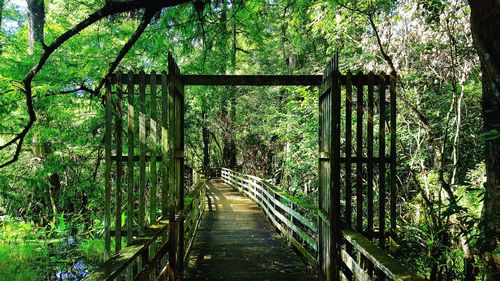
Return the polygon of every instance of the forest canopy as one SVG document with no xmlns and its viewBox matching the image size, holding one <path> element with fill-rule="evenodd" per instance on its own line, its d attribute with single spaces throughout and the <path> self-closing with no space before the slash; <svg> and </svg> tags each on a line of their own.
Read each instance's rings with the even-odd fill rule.
<svg viewBox="0 0 500 281">
<path fill-rule="evenodd" d="M 48 280 L 83 259 L 92 270 L 102 259 L 103 216 L 104 168 L 104 84 L 111 74 L 120 71 L 159 73 L 166 70 L 168 52 L 173 55 L 183 74 L 249 75 L 253 74 L 296 75 L 320 74 L 337 51 L 340 72 L 387 73 L 397 77 L 397 206 L 398 244 L 393 254 L 413 271 L 431 280 L 493 280 L 500 267 L 499 233 L 500 123 L 500 22 L 498 1 L 428 0 L 409 1 L 279 0 L 195 0 L 144 1 L 136 0 L 0 0 L 0 276 L 18 275 L 23 280 L 37 278 Z M 226 167 L 263 178 L 310 205 L 318 205 L 318 88 L 313 86 L 260 88 L 196 86 L 185 89 L 185 166 L 201 174 L 212 175 Z M 19 259 L 20 264 L 33 260 L 42 265 L 22 273 L 11 265 L 9 253 L 13 242 L 23 245 Z M 61 247 L 53 254 L 47 245 L 28 242 L 34 240 L 64 239 L 77 238 L 78 248 Z M 68 264 L 52 263 L 49 257 L 55 255 L 72 256 Z"/>
</svg>

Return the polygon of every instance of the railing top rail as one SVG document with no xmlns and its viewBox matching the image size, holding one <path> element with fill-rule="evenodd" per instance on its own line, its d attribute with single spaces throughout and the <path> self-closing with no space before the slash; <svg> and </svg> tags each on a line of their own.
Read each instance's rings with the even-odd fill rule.
<svg viewBox="0 0 500 281">
<path fill-rule="evenodd" d="M 168 232 L 168 221 L 161 221 L 156 224 L 151 226 L 144 232 L 150 234 L 135 240 L 106 261 L 97 269 L 87 276 L 84 280 L 88 281 L 92 281 L 112 280 L 121 273 L 133 262 L 135 258 L 142 254 L 146 250 L 148 246 L 155 242 L 157 238 Z"/>
<path fill-rule="evenodd" d="M 120 274 L 124 272 L 127 267 L 133 263 L 135 259 L 148 250 L 148 247 L 154 243 L 158 238 L 168 234 L 169 226 L 169 220 L 160 220 L 158 223 L 150 226 L 142 232 L 142 236 L 125 247 L 106 261 L 97 269 L 87 276 L 84 280 L 88 281 L 99 280 L 99 281 L 106 280 L 112 280 Z M 193 198 L 199 195 L 201 190 L 206 185 L 206 180 L 202 179 L 194 185 L 194 188 L 185 196 L 185 200 L 191 201 L 185 207 L 190 207 L 192 201 L 193 203 Z M 167 236 L 167 240 L 163 245 L 170 243 L 170 237 Z M 192 211 L 187 209 L 186 211 Z"/>
<path fill-rule="evenodd" d="M 307 210 L 315 213 L 317 212 L 317 208 L 316 207 L 312 205 L 302 201 L 298 198 L 289 194 L 284 191 L 278 190 L 280 189 L 268 181 L 264 179 L 260 178 L 256 176 L 244 174 L 227 168 L 222 168 L 222 170 L 224 170 L 245 178 L 252 179 L 262 184 L 263 185 L 275 194 L 284 199 L 291 202 L 292 203 L 296 206 Z"/>
<path fill-rule="evenodd" d="M 420 281 L 426 280 L 412 273 L 401 265 L 398 261 L 361 234 L 347 227 L 343 226 L 341 230 L 342 238 L 354 247 L 353 248 L 373 263 L 384 275 L 392 280 L 405 281 Z M 222 168 L 224 175 L 237 179 L 236 183 L 240 185 L 242 180 L 246 181 L 248 187 L 255 186 L 255 183 L 260 184 L 264 187 L 266 191 L 263 195 L 267 192 L 272 192 L 273 196 L 277 195 L 281 198 L 291 202 L 298 199 L 284 192 L 280 191 L 270 183 L 257 177 L 237 172 L 226 168 Z M 293 203 L 311 213 L 310 214 L 324 221 L 329 228 L 330 226 L 330 218 L 315 207 L 303 203 L 305 202 L 298 201 Z M 303 224 L 317 234 L 317 228 L 312 228 L 307 224 Z M 290 212 L 288 208 L 282 209 L 286 212 Z M 298 234 L 301 232 L 294 229 L 292 230 Z M 276 201 L 277 205 L 273 208 L 281 204 Z M 278 218 L 282 215 L 276 214 Z M 354 259 L 348 257 L 352 262 Z M 254 199 L 260 200 L 258 197 Z M 300 219 L 297 220 L 303 223 Z M 300 247 L 302 245 L 295 245 Z"/>
</svg>

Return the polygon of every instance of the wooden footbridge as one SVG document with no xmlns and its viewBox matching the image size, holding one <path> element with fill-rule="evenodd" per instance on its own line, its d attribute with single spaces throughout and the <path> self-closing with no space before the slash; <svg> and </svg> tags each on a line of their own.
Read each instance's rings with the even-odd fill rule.
<svg viewBox="0 0 500 281">
<path fill-rule="evenodd" d="M 183 75 L 169 54 L 168 73 L 114 73 L 106 83 L 105 110 L 105 159 L 104 234 L 106 262 L 88 276 L 86 280 L 371 280 L 422 280 L 401 266 L 389 253 L 392 245 L 397 244 L 396 209 L 396 97 L 394 77 L 386 75 L 338 73 L 336 57 L 327 67 L 323 75 L 243 76 Z M 190 85 L 236 85 L 271 86 L 302 85 L 319 87 L 319 206 L 310 206 L 283 192 L 265 180 L 224 168 L 220 179 L 195 178 L 192 182 L 184 176 L 184 87 Z"/>
</svg>

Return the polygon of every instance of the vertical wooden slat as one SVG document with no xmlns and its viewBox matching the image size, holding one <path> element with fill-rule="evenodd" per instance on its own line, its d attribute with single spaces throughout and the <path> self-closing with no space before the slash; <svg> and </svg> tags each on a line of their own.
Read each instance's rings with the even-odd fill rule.
<svg viewBox="0 0 500 281">
<path fill-rule="evenodd" d="M 112 124 L 112 112 L 111 85 L 108 79 L 105 86 L 106 88 L 106 92 L 105 99 L 106 97 L 105 112 L 105 198 L 104 202 L 105 208 L 104 220 L 105 234 L 105 260 L 109 259 L 111 255 L 111 239 L 110 232 L 111 210 L 111 169 L 112 165 L 111 160 L 111 141 L 112 136 L 111 132 Z"/>
<path fill-rule="evenodd" d="M 380 77 L 382 81 L 379 86 L 379 114 L 380 112 L 379 121 L 379 157 L 381 160 L 379 163 L 379 238 L 379 245 L 381 248 L 385 248 L 385 201 L 386 197 L 385 182 L 385 173 L 386 169 L 385 164 L 385 146 L 385 87 L 386 89 L 385 80 L 385 74 L 381 72 Z"/>
<path fill-rule="evenodd" d="M 147 147 L 146 144 L 146 102 L 145 98 L 146 94 L 146 86 L 145 75 L 144 71 L 140 71 L 139 76 L 139 147 L 140 151 L 139 158 L 139 194 L 145 196 L 146 176 L 146 166 L 145 159 Z M 152 210 L 150 207 L 150 222 L 151 224 L 155 223 L 154 216 L 151 216 Z M 150 202 L 152 202 L 152 197 L 150 193 Z M 141 212 L 139 209 L 139 218 L 141 216 Z M 144 217 L 143 213 L 141 217 Z M 141 209 L 141 206 L 138 207 Z"/>
<path fill-rule="evenodd" d="M 373 83 L 374 77 L 372 71 L 368 75 L 368 112 L 367 135 L 367 202 L 367 230 L 370 236 L 370 238 L 373 233 L 374 208 L 373 187 L 373 151 L 374 129 L 374 94 Z"/>
<path fill-rule="evenodd" d="M 128 155 L 133 157 L 128 157 L 127 160 L 128 183 L 127 184 L 127 218 L 126 222 L 127 232 L 127 245 L 131 244 L 133 239 L 134 219 L 134 188 L 133 173 L 134 137 L 134 100 L 134 76 L 133 71 L 129 70 L 127 81 L 127 101 L 128 105 L 127 109 L 128 117 L 128 129 L 127 133 L 128 141 Z M 127 269 L 126 280 L 132 280 L 133 272 L 136 267 L 137 263 L 133 262 Z"/>
<path fill-rule="evenodd" d="M 341 239 L 340 226 L 341 183 L 340 176 L 340 131 L 341 105 L 340 84 L 339 79 L 340 73 L 335 69 L 332 76 L 332 112 L 331 137 L 332 141 L 331 150 L 331 179 L 332 185 L 330 190 L 331 206 L 331 214 L 332 232 L 330 244 L 331 250 L 330 250 L 332 262 L 332 272 L 331 274 L 332 280 L 338 280 L 340 276 L 340 266 L 341 262 L 340 255 L 340 237 Z"/>
<path fill-rule="evenodd" d="M 118 252 L 121 248 L 121 225 L 122 203 L 122 175 L 123 171 L 122 158 L 122 101 L 123 92 L 122 77 L 122 72 L 117 72 L 117 96 L 116 103 L 115 126 L 116 148 L 116 191 L 115 198 L 116 202 L 115 215 L 115 252 Z"/>
<path fill-rule="evenodd" d="M 184 162 L 184 89 L 182 88 L 177 88 L 176 97 L 176 106 L 177 136 L 176 158 L 178 170 L 177 177 L 177 199 L 178 201 L 177 208 L 181 215 L 183 216 L 184 204 L 184 169 L 185 171 Z M 179 218 L 178 235 L 177 233 L 178 238 L 177 245 L 178 243 L 177 258 L 177 271 L 179 280 L 182 280 L 182 277 L 184 269 L 184 217 Z M 179 78 L 180 71 L 177 67 L 176 85 L 181 85 L 180 76 Z"/>
<path fill-rule="evenodd" d="M 323 175 L 324 172 L 322 167 L 324 160 L 321 156 L 322 152 L 324 152 L 324 135 L 323 137 L 324 129 L 324 117 L 325 119 L 324 110 L 324 97 L 320 91 L 319 96 L 319 118 L 318 122 L 319 126 L 318 153 L 319 157 L 318 162 L 319 177 L 318 182 L 319 185 L 318 208 L 321 213 L 323 210 L 323 198 L 322 194 L 324 186 Z M 324 229 L 323 225 L 323 221 L 319 215 L 318 218 L 318 228 L 319 232 L 318 245 L 318 265 L 321 270 L 324 263 L 323 255 L 324 247 L 324 237 L 323 233 Z M 323 73 L 323 81 L 325 80 L 325 76 Z"/>
<path fill-rule="evenodd" d="M 168 188 L 169 184 L 168 180 L 169 166 L 168 135 L 168 122 L 169 118 L 168 95 L 169 90 L 168 87 L 168 75 L 166 72 L 162 72 L 161 76 L 162 78 L 162 87 L 161 96 L 162 110 L 161 133 L 161 141 L 162 163 L 162 177 L 161 200 L 162 218 L 168 218 Z"/>
<path fill-rule="evenodd" d="M 128 87 L 127 91 L 128 93 L 127 100 L 128 104 L 127 108 L 128 122 L 128 130 L 127 134 L 128 140 L 128 148 L 127 169 L 127 244 L 132 243 L 132 233 L 134 217 L 133 213 L 134 195 L 134 172 L 133 174 L 134 166 L 133 158 L 134 152 L 134 136 L 135 130 L 134 125 L 134 75 L 132 71 L 129 71 L 128 76 Z M 139 218 L 139 224 L 140 222 L 140 216 Z"/>
<path fill-rule="evenodd" d="M 150 179 L 151 183 L 150 190 L 150 213 L 151 223 L 156 223 L 156 193 L 158 180 L 157 171 L 157 165 L 156 161 L 157 151 L 157 145 L 158 141 L 157 138 L 158 134 L 157 129 L 158 116 L 157 111 L 157 98 L 156 75 L 155 71 L 152 70 L 150 80 L 150 103 L 149 103 L 151 115 L 149 125 L 150 145 L 149 149 L 151 157 L 150 162 Z"/>
<path fill-rule="evenodd" d="M 169 254 L 169 264 L 174 268 L 176 264 L 176 234 L 175 206 L 176 202 L 176 176 L 175 167 L 176 167 L 174 158 L 175 156 L 175 126 L 176 122 L 175 117 L 176 113 L 175 108 L 175 70 L 173 58 L 170 53 L 168 56 L 168 75 L 169 79 L 168 90 L 168 160 L 169 158 L 168 167 L 168 174 L 169 198 L 168 210 L 169 214 L 169 222 L 170 228 L 169 234 L 173 243 L 171 243 Z"/>
<path fill-rule="evenodd" d="M 357 86 L 357 91 L 356 114 L 357 114 L 356 121 L 356 197 L 357 201 L 356 205 L 357 209 L 356 214 L 357 214 L 356 221 L 357 221 L 356 226 L 357 231 L 361 233 L 363 230 L 363 188 L 362 167 L 363 145 L 363 115 L 364 111 L 363 106 L 363 84 L 361 81 Z M 362 73 L 360 71 L 357 76 L 361 77 Z"/>
<path fill-rule="evenodd" d="M 390 170 L 390 190 L 391 188 L 390 209 L 391 212 L 390 217 L 390 221 L 391 235 L 393 239 L 395 239 L 396 231 L 396 136 L 397 138 L 396 131 L 396 79 L 394 75 L 391 75 L 390 80 L 390 127 L 391 132 L 390 147 L 390 155 L 391 159 Z"/>
<path fill-rule="evenodd" d="M 352 161 L 351 157 L 352 149 L 352 75 L 349 70 L 346 75 L 346 96 L 345 119 L 345 155 L 346 159 L 345 166 L 345 197 L 346 202 L 345 219 L 346 225 L 350 228 L 352 224 Z"/>
<path fill-rule="evenodd" d="M 146 197 L 145 191 L 146 183 L 146 165 L 145 160 L 148 147 L 146 142 L 147 128 L 146 116 L 148 115 L 146 109 L 146 78 L 145 73 L 142 69 L 139 74 L 139 140 L 140 144 L 139 167 L 140 172 L 139 185 L 139 196 Z M 149 220 L 150 224 L 156 223 L 155 208 L 156 179 L 151 181 L 149 199 L 150 197 Z M 148 251 L 144 254 L 142 256 L 141 262 L 143 266 L 147 265 L 148 259 L 153 257 L 156 251 L 156 244 L 154 243 L 148 247 Z M 150 159 L 150 171 L 154 170 L 156 174 L 156 159 Z M 139 217 L 145 218 L 145 206 L 141 207 L 139 203 Z M 153 160 L 155 163 L 152 170 L 151 167 Z M 151 272 L 150 277 L 155 276 Z M 145 280 L 149 280 L 147 276 Z M 143 211 L 141 215 L 141 208 Z"/>
</svg>

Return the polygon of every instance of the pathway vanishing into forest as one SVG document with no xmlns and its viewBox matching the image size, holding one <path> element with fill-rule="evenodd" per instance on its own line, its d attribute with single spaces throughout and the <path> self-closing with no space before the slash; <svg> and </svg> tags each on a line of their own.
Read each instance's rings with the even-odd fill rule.
<svg viewBox="0 0 500 281">
<path fill-rule="evenodd" d="M 274 229 L 259 206 L 252 201 L 222 182 L 211 180 L 208 185 L 206 209 L 199 227 L 190 255 L 185 277 L 186 280 L 232 280 L 236 281 L 249 280 L 274 280 L 299 281 L 317 280 L 316 273 L 310 268 L 303 261 Z"/>
</svg>

